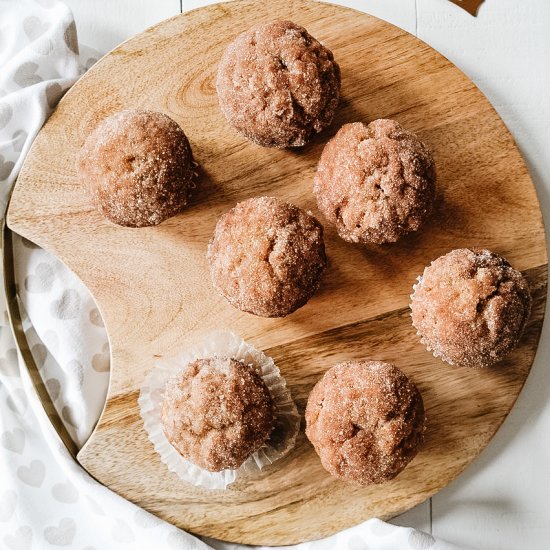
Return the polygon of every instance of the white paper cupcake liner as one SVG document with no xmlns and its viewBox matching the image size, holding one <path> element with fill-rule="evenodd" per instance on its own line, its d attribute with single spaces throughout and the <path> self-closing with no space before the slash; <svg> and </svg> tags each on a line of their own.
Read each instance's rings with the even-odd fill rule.
<svg viewBox="0 0 550 550">
<path fill-rule="evenodd" d="M 257 473 L 266 466 L 285 456 L 294 446 L 300 426 L 300 417 L 285 380 L 271 358 L 247 343 L 232 332 L 217 331 L 206 336 L 200 344 L 194 345 L 172 359 L 158 364 L 146 377 L 142 385 L 138 402 L 145 429 L 162 461 L 183 480 L 194 485 L 213 490 L 226 488 L 237 480 Z M 210 472 L 195 465 L 182 457 L 169 442 L 163 432 L 160 414 L 165 386 L 168 379 L 188 364 L 196 360 L 215 356 L 232 358 L 254 367 L 265 383 L 276 406 L 275 426 L 268 442 L 261 448 L 250 456 L 238 469 Z"/>
</svg>

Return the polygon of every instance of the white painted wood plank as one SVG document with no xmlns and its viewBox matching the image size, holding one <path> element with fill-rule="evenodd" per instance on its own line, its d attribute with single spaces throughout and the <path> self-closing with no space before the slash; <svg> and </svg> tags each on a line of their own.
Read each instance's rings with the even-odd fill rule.
<svg viewBox="0 0 550 550">
<path fill-rule="evenodd" d="M 414 0 L 327 0 L 331 3 L 350 7 L 365 12 L 392 23 L 412 33 L 415 33 L 415 4 Z M 183 0 L 182 3 L 184 11 L 211 4 L 216 3 L 216 0 Z"/>
<path fill-rule="evenodd" d="M 123 41 L 164 19 L 180 13 L 180 0 L 63 0 L 73 12 L 75 18 L 79 42 L 98 50 L 101 54 L 105 54 Z"/>
<path fill-rule="evenodd" d="M 536 362 L 516 406 L 487 449 L 457 480 L 433 499 L 433 534 L 465 546 L 490 550 L 523 549 L 536 550 L 550 548 L 550 398 L 550 370 L 547 365 L 550 354 L 550 326 L 548 322 L 543 332 Z M 470 76 L 487 96 L 510 129 L 527 161 L 539 194 L 547 227 L 550 223 L 550 104 L 548 97 L 550 86 L 550 3 L 546 0 L 519 2 L 515 0 L 486 0 L 475 19 L 443 0 L 418 0 L 418 36 L 440 51 Z"/>
<path fill-rule="evenodd" d="M 349 7 L 372 15 L 395 25 L 414 35 L 416 25 L 415 0 L 326 0 L 331 3 Z"/>
<path fill-rule="evenodd" d="M 537 362 L 515 407 L 493 440 L 477 460 L 453 483 L 433 498 L 433 534 L 460 545 L 487 550 L 547 550 L 550 546 L 550 512 L 549 508 L 550 488 L 550 453 L 548 439 L 550 428 L 550 407 L 548 403 L 548 391 L 550 380 L 547 358 L 550 354 L 550 331 L 548 325 L 544 332 Z"/>
</svg>

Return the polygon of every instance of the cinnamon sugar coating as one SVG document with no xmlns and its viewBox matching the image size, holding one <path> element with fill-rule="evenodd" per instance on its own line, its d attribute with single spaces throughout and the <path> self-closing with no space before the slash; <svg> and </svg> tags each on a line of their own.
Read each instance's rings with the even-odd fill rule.
<svg viewBox="0 0 550 550">
<path fill-rule="evenodd" d="M 340 70 L 331 52 L 308 33 L 304 28 L 289 21 L 276 20 L 271 22 L 258 25 L 239 35 L 227 48 L 218 67 L 216 86 L 221 110 L 229 122 L 242 134 L 253 142 L 261 146 L 281 148 L 301 146 L 330 124 L 338 104 L 340 91 Z"/>
<path fill-rule="evenodd" d="M 411 306 L 413 324 L 427 349 L 448 363 L 472 367 L 487 367 L 505 357 L 519 342 L 531 311 L 531 297 L 527 280 L 503 258 L 488 250 L 463 248 L 454 250 L 432 262 L 424 271 L 414 289 Z"/>
<path fill-rule="evenodd" d="M 334 224 L 341 238 L 349 242 L 379 244 L 396 241 L 406 234 L 418 230 L 431 212 L 435 196 L 435 170 L 433 158 L 427 147 L 412 133 L 393 120 L 379 119 L 367 125 L 360 123 L 345 124 L 326 145 L 321 156 L 314 182 L 314 190 L 319 208 L 329 222 Z"/>
<path fill-rule="evenodd" d="M 415 385 L 394 365 L 382 362 L 365 360 L 341 363 L 329 369 L 313 389 L 309 396 L 305 414 L 306 422 L 306 434 L 319 456 L 323 467 L 333 476 L 358 485 L 378 484 L 390 480 L 400 473 L 415 456 L 424 439 L 425 417 L 422 397 Z"/>
<path fill-rule="evenodd" d="M 78 180 L 90 191 L 94 206 L 109 220 L 122 226 L 137 227 L 156 225 L 179 212 L 186 206 L 190 192 L 194 185 L 194 163 L 189 143 L 183 131 L 176 122 L 166 115 L 154 111 L 125 110 L 108 117 L 88 136 L 77 157 Z"/>
<path fill-rule="evenodd" d="M 291 204 L 272 197 L 256 197 L 239 203 L 219 219 L 209 246 L 207 256 L 209 261 L 213 285 L 231 304 L 241 310 L 263 317 L 279 317 L 286 316 L 305 304 L 316 291 L 327 263 L 324 246 L 322 226 L 312 215 Z"/>
<path fill-rule="evenodd" d="M 252 367 L 233 359 L 216 357 L 197 360 L 189 364 L 166 384 L 161 412 L 163 430 L 168 440 L 183 457 L 202 468 L 211 471 L 238 468 L 250 455 L 262 447 L 268 440 L 274 425 L 275 415 L 274 404 L 265 383 Z"/>
</svg>

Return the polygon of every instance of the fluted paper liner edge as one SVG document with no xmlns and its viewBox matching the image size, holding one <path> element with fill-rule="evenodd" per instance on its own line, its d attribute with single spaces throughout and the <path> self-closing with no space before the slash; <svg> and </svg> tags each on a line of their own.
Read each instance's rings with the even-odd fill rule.
<svg viewBox="0 0 550 550">
<path fill-rule="evenodd" d="M 300 426 L 300 417 L 285 380 L 272 359 L 243 340 L 232 332 L 218 331 L 208 335 L 198 344 L 190 347 L 170 360 L 159 363 L 150 371 L 143 381 L 138 402 L 145 429 L 163 463 L 182 480 L 197 486 L 212 490 L 225 489 L 237 480 L 255 475 L 265 467 L 284 457 L 294 447 Z M 277 411 L 274 430 L 270 439 L 264 446 L 254 453 L 237 469 L 218 472 L 210 472 L 195 465 L 182 457 L 169 442 L 163 432 L 160 413 L 165 385 L 168 379 L 192 361 L 215 356 L 234 358 L 254 367 L 265 383 L 276 406 Z"/>
</svg>

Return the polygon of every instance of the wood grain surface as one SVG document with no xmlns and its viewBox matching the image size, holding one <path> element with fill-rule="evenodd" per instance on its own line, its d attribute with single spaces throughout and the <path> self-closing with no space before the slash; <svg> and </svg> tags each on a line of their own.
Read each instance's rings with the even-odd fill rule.
<svg viewBox="0 0 550 550">
<path fill-rule="evenodd" d="M 8 213 L 9 227 L 60 257 L 90 288 L 104 317 L 111 344 L 111 380 L 106 406 L 97 428 L 77 458 L 100 482 L 159 516 L 195 533 L 251 544 L 286 544 L 322 537 L 373 516 L 389 518 L 426 499 L 452 480 L 480 453 L 509 412 L 527 376 L 537 348 L 546 298 L 547 264 L 544 230 L 535 190 L 515 144 L 493 108 L 471 82 L 441 55 L 410 35 L 373 17 L 332 5 L 288 0 L 267 3 L 242 1 L 205 7 L 163 22 L 119 46 L 86 74 L 61 102 L 35 142 L 19 178 Z M 159 357 L 170 355 L 214 329 L 231 329 L 273 357 L 289 383 L 302 412 L 312 384 L 335 362 L 356 357 L 391 360 L 404 370 L 421 389 L 428 414 L 427 442 L 422 451 L 401 475 L 384 486 L 357 488 L 328 477 L 302 432 L 294 452 L 259 476 L 227 491 L 209 492 L 186 485 L 163 466 L 144 432 L 137 405 L 140 383 Z M 393 117 L 417 133 L 433 149 L 438 172 L 439 197 L 435 215 L 422 232 L 391 246 L 356 246 L 341 241 L 332 228 L 326 225 L 326 243 L 330 264 L 319 293 L 304 307 L 285 319 L 261 319 L 235 310 L 212 290 L 204 254 L 217 218 L 241 199 L 265 193 L 287 199 L 318 214 L 312 191 L 312 179 L 323 144 L 345 122 Z M 214 85 L 217 63 L 225 46 L 239 32 L 278 15 L 296 21 L 331 48 L 342 69 L 342 102 L 332 127 L 300 151 L 279 151 L 254 147 L 232 131 L 219 111 Z M 408 305 L 412 284 L 428 262 L 454 247 L 485 246 L 505 256 L 530 279 L 535 299 L 534 310 L 520 348 L 496 368 L 480 371 L 451 367 L 433 358 L 420 344 L 410 323 Z M 107 115 L 128 107 L 155 109 L 172 116 L 185 129 L 202 170 L 200 187 L 187 211 L 157 227 L 138 229 L 115 227 L 93 211 L 75 176 L 74 156 L 89 132 Z"/>
</svg>

